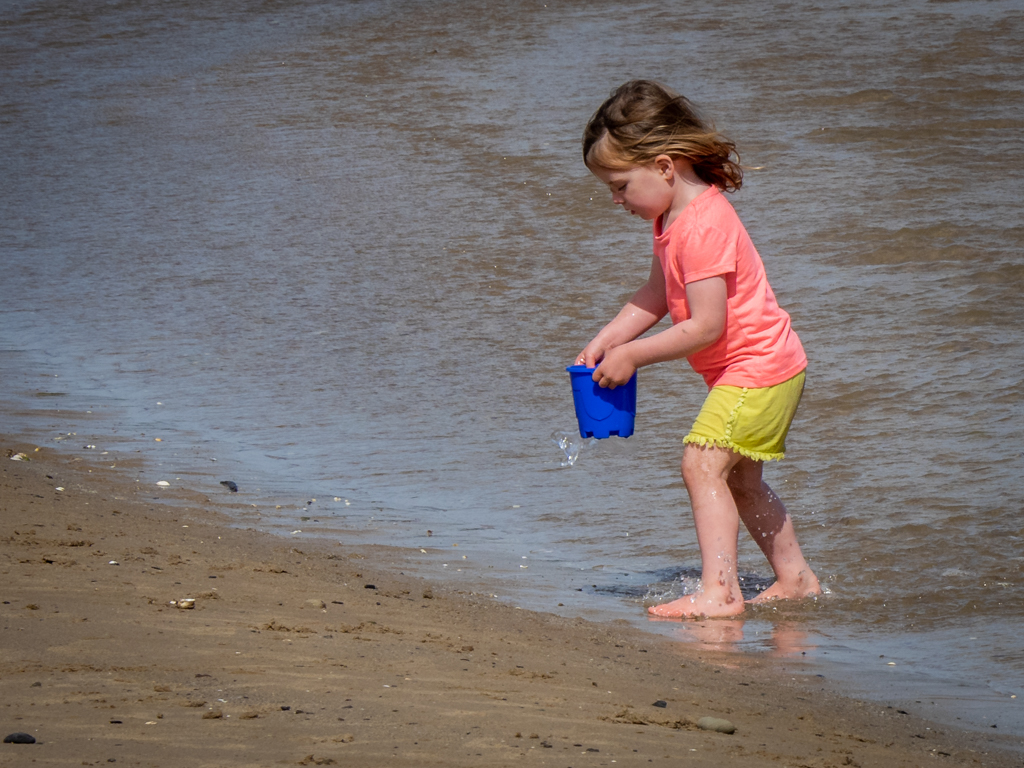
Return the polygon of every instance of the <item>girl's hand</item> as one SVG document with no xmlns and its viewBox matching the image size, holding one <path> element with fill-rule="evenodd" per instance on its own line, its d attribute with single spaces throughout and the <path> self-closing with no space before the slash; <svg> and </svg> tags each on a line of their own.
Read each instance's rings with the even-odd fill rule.
<svg viewBox="0 0 1024 768">
<path fill-rule="evenodd" d="M 602 360 L 606 353 L 604 345 L 599 343 L 595 337 L 576 357 L 574 364 L 589 367 L 594 367 Z"/>
<path fill-rule="evenodd" d="M 607 351 L 592 377 L 600 387 L 613 389 L 628 383 L 638 368 L 633 361 L 627 346 L 620 346 Z"/>
</svg>

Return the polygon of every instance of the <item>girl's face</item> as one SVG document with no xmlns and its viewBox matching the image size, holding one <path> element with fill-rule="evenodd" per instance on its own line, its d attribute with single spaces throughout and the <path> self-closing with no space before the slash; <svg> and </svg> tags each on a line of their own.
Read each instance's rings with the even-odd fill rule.
<svg viewBox="0 0 1024 768">
<path fill-rule="evenodd" d="M 670 209 L 674 201 L 673 170 L 671 162 L 663 163 L 656 161 L 648 165 L 637 166 L 624 170 L 616 170 L 599 167 L 589 168 L 611 190 L 613 203 L 620 205 L 632 214 L 638 216 L 647 221 L 653 220 Z"/>
</svg>

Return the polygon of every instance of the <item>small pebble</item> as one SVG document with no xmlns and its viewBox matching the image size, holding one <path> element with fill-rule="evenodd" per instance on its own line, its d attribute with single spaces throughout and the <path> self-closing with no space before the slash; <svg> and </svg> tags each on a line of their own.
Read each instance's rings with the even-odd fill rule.
<svg viewBox="0 0 1024 768">
<path fill-rule="evenodd" d="M 236 483 L 229 480 L 221 481 L 220 480 L 220 484 L 228 489 L 229 491 L 234 492 L 238 492 L 238 487 Z"/>
<path fill-rule="evenodd" d="M 696 723 L 697 727 L 703 730 L 714 731 L 727 734 L 733 734 L 736 730 L 736 726 L 731 722 L 725 719 L 710 717 L 702 717 Z"/>
<path fill-rule="evenodd" d="M 658 700 L 652 704 L 652 706 L 662 708 L 666 708 L 667 706 L 667 702 L 663 700 Z"/>
<path fill-rule="evenodd" d="M 30 734 L 22 732 L 16 732 L 10 734 L 4 738 L 3 743 L 20 744 L 31 744 L 36 743 L 36 739 Z"/>
</svg>

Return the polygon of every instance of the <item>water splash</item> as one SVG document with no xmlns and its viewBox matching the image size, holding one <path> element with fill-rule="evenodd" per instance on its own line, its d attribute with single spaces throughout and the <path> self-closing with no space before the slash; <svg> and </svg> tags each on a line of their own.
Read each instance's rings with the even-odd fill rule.
<svg viewBox="0 0 1024 768">
<path fill-rule="evenodd" d="M 578 459 L 581 452 L 597 442 L 596 438 L 582 438 L 577 434 L 561 431 L 556 431 L 551 435 L 551 439 L 564 454 L 564 458 L 560 462 L 560 467 L 570 467 L 574 465 Z"/>
<path fill-rule="evenodd" d="M 683 573 L 678 575 L 678 579 L 667 583 L 648 584 L 646 593 L 641 597 L 641 602 L 644 607 L 649 607 L 674 600 L 688 594 L 694 594 L 700 592 L 702 588 L 702 581 L 699 576 L 699 571 L 689 574 Z"/>
</svg>

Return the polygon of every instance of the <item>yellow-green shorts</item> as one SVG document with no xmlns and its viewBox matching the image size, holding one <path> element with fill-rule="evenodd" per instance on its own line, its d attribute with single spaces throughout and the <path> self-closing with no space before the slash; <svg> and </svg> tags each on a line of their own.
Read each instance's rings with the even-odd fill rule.
<svg viewBox="0 0 1024 768">
<path fill-rule="evenodd" d="M 780 460 L 784 457 L 786 436 L 797 409 L 804 387 L 805 373 L 801 372 L 785 382 L 767 388 L 748 388 L 732 386 L 716 386 L 711 389 L 690 432 L 684 439 L 684 443 L 727 448 L 756 461 Z"/>
</svg>

